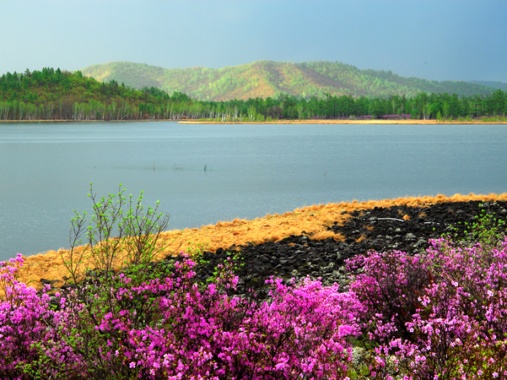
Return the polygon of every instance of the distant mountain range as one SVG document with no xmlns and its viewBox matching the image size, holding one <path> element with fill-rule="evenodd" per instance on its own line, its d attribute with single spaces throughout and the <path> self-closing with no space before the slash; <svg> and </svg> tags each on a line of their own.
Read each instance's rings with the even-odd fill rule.
<svg viewBox="0 0 507 380">
<path fill-rule="evenodd" d="M 486 95 L 497 89 L 507 90 L 507 84 L 500 82 L 433 81 L 411 77 L 403 77 L 388 71 L 362 70 L 350 65 L 337 62 L 320 62 L 286 63 L 267 61 L 260 61 L 252 63 L 215 69 L 199 67 L 180 69 L 166 69 L 145 64 L 126 62 L 114 62 L 90 66 L 80 70 L 84 75 L 106 82 L 113 80 L 136 88 L 155 87 L 170 93 L 180 92 L 200 100 L 210 100 L 219 101 L 223 100 L 274 97 L 285 94 L 306 97 L 332 95 L 348 95 L 356 97 L 363 96 L 379 97 L 397 95 L 410 97 L 422 92 L 435 93 L 445 93 L 463 95 Z"/>
</svg>

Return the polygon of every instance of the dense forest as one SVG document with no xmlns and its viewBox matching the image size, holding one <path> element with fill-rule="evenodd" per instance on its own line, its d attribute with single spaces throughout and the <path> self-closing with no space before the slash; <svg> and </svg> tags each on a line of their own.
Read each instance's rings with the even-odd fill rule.
<svg viewBox="0 0 507 380">
<path fill-rule="evenodd" d="M 444 93 L 419 93 L 411 97 L 394 95 L 382 97 L 375 97 L 343 95 L 339 96 L 327 94 L 308 97 L 281 94 L 277 97 L 255 98 L 244 100 L 208 101 L 194 99 L 180 92 L 169 94 L 155 87 L 138 89 L 113 81 L 105 83 L 83 76 L 81 72 L 69 72 L 58 69 L 45 68 L 40 71 L 4 74 L 0 78 L 0 120 L 86 120 L 207 119 L 221 121 L 262 121 L 290 119 L 394 119 L 402 118 L 423 119 L 466 119 L 506 117 L 507 111 L 507 92 L 496 90 L 486 95 L 460 95 Z"/>
</svg>

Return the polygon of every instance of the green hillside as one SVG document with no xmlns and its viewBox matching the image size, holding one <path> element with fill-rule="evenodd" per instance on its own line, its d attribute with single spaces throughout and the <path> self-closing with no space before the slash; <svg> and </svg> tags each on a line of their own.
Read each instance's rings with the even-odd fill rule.
<svg viewBox="0 0 507 380">
<path fill-rule="evenodd" d="M 84 75 L 92 77 L 100 81 L 114 80 L 136 88 L 156 87 L 169 93 L 180 92 L 197 99 L 218 101 L 240 99 L 276 97 L 283 94 L 308 98 L 314 96 L 321 97 L 327 95 L 339 96 L 346 95 L 357 97 L 386 97 L 394 95 L 412 97 L 422 92 L 433 93 L 445 93 L 469 96 L 474 95 L 487 95 L 494 91 L 493 87 L 477 83 L 450 81 L 431 81 L 423 79 L 402 77 L 389 71 L 361 70 L 353 66 L 335 62 L 284 63 L 269 61 L 259 61 L 253 63 L 216 69 L 204 68 L 168 69 L 142 64 L 123 62 L 115 62 L 91 66 L 81 70 Z"/>
<path fill-rule="evenodd" d="M 433 92 L 419 92 L 412 96 L 366 96 L 332 95 L 330 91 L 338 87 L 351 92 L 353 79 L 374 89 L 396 88 L 394 81 L 381 80 L 378 75 L 376 81 L 366 74 L 346 76 L 347 71 L 327 73 L 328 65 L 315 63 L 298 65 L 264 62 L 219 70 L 201 69 L 170 71 L 146 66 L 130 65 L 146 78 L 148 72 L 163 73 L 168 83 L 184 78 L 186 88 L 195 98 L 169 88 L 170 94 L 154 86 L 136 89 L 112 79 L 104 82 L 85 76 L 79 71 L 71 72 L 51 68 L 21 73 L 6 73 L 0 77 L 0 120 L 95 120 L 204 119 L 220 121 L 258 121 L 292 119 L 400 119 L 454 119 L 463 118 L 470 120 L 488 117 L 504 118 L 507 113 L 507 93 L 498 89 L 487 95 L 462 95 Z M 208 77 L 208 91 L 227 94 L 235 99 L 218 101 L 202 100 L 205 93 L 199 78 Z M 310 96 L 308 88 L 316 88 L 318 83 L 322 96 Z M 435 89 L 444 88 L 444 84 L 434 83 Z M 386 73 L 401 82 L 405 79 Z M 405 88 L 409 88 L 411 79 L 406 79 Z M 124 74 L 123 79 L 127 78 L 127 70 L 119 71 Z M 290 95 L 293 91 L 301 96 Z M 153 78 L 151 84 L 158 85 Z"/>
</svg>

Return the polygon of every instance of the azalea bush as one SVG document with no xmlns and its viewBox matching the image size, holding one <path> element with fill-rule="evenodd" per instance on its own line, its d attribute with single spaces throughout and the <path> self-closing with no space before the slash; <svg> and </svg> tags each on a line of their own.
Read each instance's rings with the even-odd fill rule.
<svg viewBox="0 0 507 380">
<path fill-rule="evenodd" d="M 51 296 L 45 291 L 39 293 L 14 279 L 14 273 L 23 260 L 19 255 L 10 265 L 3 263 L 1 269 L 7 297 L 0 303 L 0 349 L 7 354 L 0 359 L 0 378 L 152 378 L 218 378 L 278 379 L 283 378 L 319 378 L 340 379 L 346 377 L 351 356 L 351 338 L 360 335 L 355 313 L 362 308 L 353 295 L 339 292 L 337 286 L 323 287 L 320 282 L 307 280 L 300 284 L 286 284 L 276 279 L 269 280 L 271 289 L 268 300 L 258 301 L 251 297 L 230 296 L 227 291 L 235 287 L 238 280 L 229 270 L 227 263 L 223 265 L 215 282 L 204 285 L 193 281 L 195 263 L 188 258 L 175 264 L 173 275 L 132 286 L 130 278 L 121 273 L 117 275 L 117 287 L 106 290 L 112 294 L 105 303 L 100 292 L 86 304 L 82 303 L 76 292 Z"/>
<path fill-rule="evenodd" d="M 349 289 L 358 297 L 364 309 L 360 323 L 365 339 L 369 344 L 370 350 L 365 357 L 370 378 L 392 378 L 401 377 L 409 379 L 507 378 L 507 238 L 497 246 L 476 244 L 472 246 L 456 244 L 444 239 L 432 240 L 430 246 L 425 254 L 410 256 L 402 252 L 381 253 L 373 252 L 368 255 L 354 258 L 348 262 L 349 269 L 357 274 Z"/>
<path fill-rule="evenodd" d="M 307 279 L 300 283 L 285 283 L 279 279 L 269 279 L 270 291 L 268 299 L 233 295 L 238 279 L 232 272 L 232 260 L 220 265 L 213 283 L 195 282 L 195 264 L 189 257 L 175 262 L 170 275 L 137 284 L 124 272 L 115 273 L 105 284 L 94 278 L 79 285 L 90 289 L 85 293 L 75 290 L 53 294 L 48 289 L 38 292 L 15 279 L 16 271 L 23 262 L 22 256 L 0 264 L 0 280 L 3 290 L 0 305 L 0 378 L 118 378 L 215 378 L 220 379 L 319 378 L 404 378 L 409 379 L 504 378 L 507 374 L 507 239 L 496 247 L 457 245 L 445 239 L 431 240 L 431 246 L 425 254 L 410 256 L 402 252 L 372 253 L 349 260 L 348 265 L 353 277 L 347 292 L 341 292 L 337 286 L 325 287 L 318 281 Z M 86 303 L 79 295 L 87 294 Z"/>
<path fill-rule="evenodd" d="M 78 338 L 73 330 L 80 311 L 79 307 L 73 310 L 68 309 L 65 297 L 51 298 L 46 287 L 42 292 L 38 292 L 34 289 L 15 279 L 16 272 L 23 263 L 23 258 L 19 255 L 8 262 L 0 262 L 0 277 L 1 293 L 0 312 L 0 349 L 2 353 L 0 357 L 0 378 L 4 379 L 40 378 L 71 378 L 85 367 L 79 353 L 75 352 L 72 346 L 73 339 Z M 43 371 L 38 370 L 43 367 Z"/>
</svg>

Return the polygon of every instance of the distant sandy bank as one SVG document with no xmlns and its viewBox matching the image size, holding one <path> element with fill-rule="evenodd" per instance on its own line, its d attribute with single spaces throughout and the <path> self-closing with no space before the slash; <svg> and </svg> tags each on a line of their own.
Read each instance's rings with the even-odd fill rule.
<svg viewBox="0 0 507 380">
<path fill-rule="evenodd" d="M 196 249 L 204 249 L 214 252 L 220 248 L 226 249 L 234 245 L 239 246 L 249 243 L 256 244 L 272 241 L 278 241 L 292 235 L 307 235 L 316 240 L 330 238 L 340 241 L 343 237 L 329 229 L 335 222 L 339 224 L 345 222 L 351 212 L 358 210 L 365 210 L 377 207 L 388 207 L 405 205 L 421 207 L 444 202 L 489 201 L 507 201 L 507 193 L 501 194 L 478 195 L 428 196 L 366 201 L 362 202 L 356 201 L 302 207 L 293 211 L 282 214 L 267 215 L 264 217 L 251 220 L 238 219 L 200 227 L 169 231 L 163 234 L 163 242 L 164 248 L 159 258 L 162 258 L 169 254 L 176 254 L 182 251 L 190 252 Z M 41 279 L 55 281 L 58 286 L 65 282 L 67 273 L 62 260 L 68 257 L 68 251 L 61 249 L 27 257 L 25 264 L 19 274 L 19 280 L 37 288 L 41 288 Z"/>
<path fill-rule="evenodd" d="M 497 121 L 493 122 L 481 121 L 447 121 L 410 119 L 396 120 L 339 120 L 331 119 L 327 120 L 323 119 L 315 120 L 284 120 L 260 122 L 243 121 L 233 122 L 221 122 L 198 120 L 182 120 L 178 123 L 185 124 L 354 124 L 377 125 L 466 125 L 477 125 L 482 124 L 486 125 L 501 124 L 507 124 L 507 121 Z"/>
</svg>

